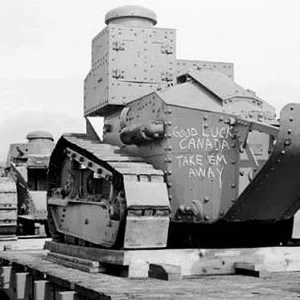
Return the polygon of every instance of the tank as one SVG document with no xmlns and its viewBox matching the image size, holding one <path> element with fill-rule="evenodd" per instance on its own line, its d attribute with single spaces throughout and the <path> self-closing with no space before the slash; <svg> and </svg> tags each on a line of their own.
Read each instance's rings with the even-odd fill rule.
<svg viewBox="0 0 300 300">
<path fill-rule="evenodd" d="M 48 203 L 48 221 L 51 232 L 55 240 L 66 243 L 98 247 L 132 249 L 178 247 L 214 246 L 218 247 L 274 244 L 287 243 L 291 236 L 293 228 L 293 217 L 300 207 L 299 196 L 300 189 L 294 174 L 298 174 L 300 137 L 298 128 L 300 108 L 299 104 L 289 104 L 282 109 L 279 121 L 276 117 L 275 108 L 252 92 L 234 82 L 234 68 L 233 63 L 176 59 L 176 30 L 156 27 L 157 17 L 153 11 L 139 6 L 124 6 L 109 11 L 105 18 L 106 27 L 92 40 L 92 65 L 84 83 L 84 115 L 87 126 L 85 134 L 66 134 L 61 137 L 52 153 L 49 168 Z M 92 125 L 91 118 L 104 118 L 103 138 Z"/>
<path fill-rule="evenodd" d="M 32 235 L 41 233 L 40 229 L 44 230 L 41 225 L 45 225 L 47 218 L 47 206 L 46 201 L 48 168 L 50 156 L 54 146 L 53 137 L 50 133 L 43 131 L 35 131 L 28 134 L 26 137 L 28 141 L 27 143 L 19 143 L 11 144 L 9 150 L 7 160 L 7 171 L 9 172 L 9 176 L 13 178 L 15 182 L 17 190 L 17 200 L 18 206 L 17 210 L 18 216 L 18 235 Z"/>
</svg>

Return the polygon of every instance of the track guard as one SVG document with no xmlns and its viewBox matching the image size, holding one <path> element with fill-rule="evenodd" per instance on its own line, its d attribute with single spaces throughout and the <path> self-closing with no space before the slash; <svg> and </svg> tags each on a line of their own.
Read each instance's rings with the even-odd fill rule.
<svg viewBox="0 0 300 300">
<path fill-rule="evenodd" d="M 224 219 L 231 222 L 238 221 L 277 221 L 292 218 L 300 206 L 300 184 L 299 186 L 300 173 L 300 104 L 288 104 L 282 110 L 280 116 L 280 129 L 273 152 L 270 158 L 253 180 L 246 188 L 226 215 Z"/>
</svg>

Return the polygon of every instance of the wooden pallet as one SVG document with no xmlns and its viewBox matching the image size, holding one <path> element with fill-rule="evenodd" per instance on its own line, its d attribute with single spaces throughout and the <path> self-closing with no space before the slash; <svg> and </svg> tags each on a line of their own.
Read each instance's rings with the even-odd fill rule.
<svg viewBox="0 0 300 300">
<path fill-rule="evenodd" d="M 117 275 L 135 278 L 143 278 L 152 277 L 171 280 L 172 279 L 179 279 L 183 277 L 192 277 L 204 275 L 232 274 L 241 273 L 256 276 L 270 272 L 300 271 L 300 247 L 273 247 L 253 248 L 231 249 L 172 249 L 150 250 L 110 250 L 95 248 L 70 245 L 52 242 L 45 242 L 45 249 L 50 250 L 50 253 L 60 254 L 75 258 L 80 258 L 95 262 L 99 262 L 99 270 Z"/>
</svg>

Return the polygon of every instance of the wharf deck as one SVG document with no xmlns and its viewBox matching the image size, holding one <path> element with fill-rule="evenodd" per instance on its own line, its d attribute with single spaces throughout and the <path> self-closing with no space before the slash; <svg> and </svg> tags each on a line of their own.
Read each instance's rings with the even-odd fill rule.
<svg viewBox="0 0 300 300">
<path fill-rule="evenodd" d="M 79 296 L 73 299 L 114 299 L 118 300 L 125 299 L 193 299 L 255 299 L 300 299 L 300 272 L 269 273 L 267 277 L 260 278 L 239 275 L 205 276 L 194 278 L 186 278 L 176 281 L 163 281 L 155 279 L 136 279 L 122 278 L 99 273 L 95 274 L 89 274 L 85 272 L 60 265 L 47 260 L 47 250 L 18 250 L 16 251 L 0 251 L 0 261 L 2 265 L 10 265 L 16 268 L 24 268 L 25 272 L 35 273 L 40 272 L 45 280 L 53 282 L 69 290 L 75 291 L 75 295 L 84 295 L 83 298 Z"/>
</svg>

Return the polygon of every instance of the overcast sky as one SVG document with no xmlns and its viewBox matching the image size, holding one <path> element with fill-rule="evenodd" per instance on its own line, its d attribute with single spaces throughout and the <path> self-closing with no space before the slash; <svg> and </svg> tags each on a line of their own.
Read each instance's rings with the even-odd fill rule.
<svg viewBox="0 0 300 300">
<path fill-rule="evenodd" d="M 296 0 L 237 0 L 175 1 L 147 0 L 143 1 L 91 0 L 0 0 L 0 97 L 1 101 L 0 118 L 0 162 L 5 159 L 9 143 L 22 141 L 29 131 L 44 129 L 52 132 L 56 137 L 63 132 L 83 130 L 83 80 L 90 67 L 91 40 L 104 26 L 104 16 L 107 11 L 118 6 L 128 4 L 142 5 L 154 10 L 158 17 L 158 27 L 177 28 L 177 58 L 234 62 L 236 82 L 257 92 L 259 96 L 275 106 L 278 110 L 287 102 L 299 102 L 300 98 L 299 72 L 300 68 L 300 19 L 299 15 L 300 1 Z"/>
</svg>

